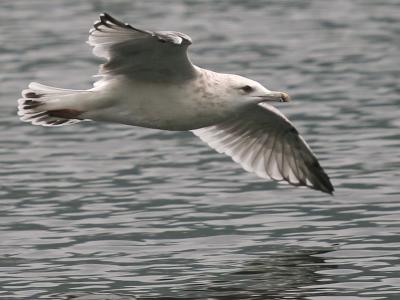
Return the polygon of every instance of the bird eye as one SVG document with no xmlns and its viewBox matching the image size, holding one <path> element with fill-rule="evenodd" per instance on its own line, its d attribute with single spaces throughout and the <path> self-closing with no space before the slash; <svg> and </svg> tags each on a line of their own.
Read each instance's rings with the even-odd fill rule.
<svg viewBox="0 0 400 300">
<path fill-rule="evenodd" d="M 241 87 L 240 89 L 246 93 L 249 93 L 253 91 L 254 90 L 253 87 L 252 87 L 248 85 Z"/>
</svg>

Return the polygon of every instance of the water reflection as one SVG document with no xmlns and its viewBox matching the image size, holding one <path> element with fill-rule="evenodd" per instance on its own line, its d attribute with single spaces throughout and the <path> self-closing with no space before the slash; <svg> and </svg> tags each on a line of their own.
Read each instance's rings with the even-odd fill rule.
<svg viewBox="0 0 400 300">
<path fill-rule="evenodd" d="M 194 283 L 180 287 L 176 286 L 170 292 L 171 296 L 165 296 L 161 295 L 153 296 L 140 296 L 122 295 L 107 293 L 75 293 L 61 294 L 62 299 L 70 300 L 123 300 L 138 299 L 149 300 L 196 299 L 201 300 L 205 299 L 232 300 L 250 299 L 259 300 L 294 299 L 301 300 L 310 295 L 310 290 L 306 287 L 318 285 L 321 282 L 330 281 L 325 276 L 323 271 L 335 270 L 336 266 L 332 264 L 327 264 L 321 255 L 330 252 L 326 250 L 308 250 L 300 249 L 292 252 L 288 251 L 276 252 L 247 261 L 235 271 L 226 273 L 216 273 L 211 275 L 212 280 L 205 282 L 206 280 L 201 277 L 193 280 Z M 312 294 L 315 294 L 317 289 L 313 288 Z"/>
<path fill-rule="evenodd" d="M 279 1 L 275 0 L 239 1 L 170 0 L 166 6 L 161 1 L 101 0 L 74 1 L 22 0 L 3 0 L 0 12 L 0 59 L 1 63 L 0 84 L 0 165 L 0 297 L 7 299 L 106 299 L 134 298 L 145 299 L 305 299 L 309 300 L 398 299 L 400 291 L 399 127 L 399 51 L 400 2 L 396 0 Z M 55 129 L 30 126 L 17 120 L 15 105 L 19 92 L 32 80 L 56 86 L 88 88 L 99 63 L 84 43 L 88 29 L 101 11 L 107 11 L 142 28 L 178 30 L 190 34 L 195 42 L 190 50 L 193 61 L 204 67 L 223 72 L 231 72 L 254 78 L 272 89 L 289 90 L 295 101 L 278 107 L 292 120 L 307 139 L 333 179 L 338 192 L 332 197 L 324 197 L 309 191 L 262 181 L 243 171 L 224 156 L 217 154 L 191 135 L 154 131 L 104 124 L 85 123 L 81 125 Z M 108 293 L 112 295 L 83 294 L 79 292 Z M 330 251 L 307 250 L 324 248 Z"/>
<path fill-rule="evenodd" d="M 279 253 L 264 257 L 248 262 L 238 271 L 221 276 L 223 279 L 214 282 L 207 288 L 208 296 L 219 300 L 240 299 L 255 299 L 259 300 L 280 299 L 305 299 L 308 293 L 301 288 L 311 285 L 317 285 L 325 277 L 316 271 L 320 271 L 335 268 L 335 266 L 326 264 L 323 258 L 314 255 L 324 253 L 328 251 L 299 250 L 295 252 Z"/>
</svg>

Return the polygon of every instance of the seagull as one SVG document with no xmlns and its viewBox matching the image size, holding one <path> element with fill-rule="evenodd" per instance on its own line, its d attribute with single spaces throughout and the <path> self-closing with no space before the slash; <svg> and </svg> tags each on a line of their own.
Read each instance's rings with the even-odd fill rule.
<svg viewBox="0 0 400 300">
<path fill-rule="evenodd" d="M 33 82 L 22 93 L 22 98 L 18 100 L 18 114 L 21 120 L 35 125 L 50 126 L 70 125 L 83 121 L 101 121 L 171 131 L 190 131 L 218 152 L 227 154 L 244 169 L 262 178 L 288 182 L 295 186 L 306 186 L 332 195 L 334 189 L 328 177 L 310 148 L 294 126 L 271 102 L 289 102 L 290 98 L 287 93 L 269 90 L 256 81 L 237 75 L 219 73 L 196 66 L 189 60 L 187 49 L 193 43 L 189 36 L 180 32 L 143 30 L 117 20 L 107 13 L 102 13 L 90 31 L 87 43 L 93 47 L 93 54 L 106 60 L 100 67 L 98 77 L 92 88 L 85 90 L 61 89 Z"/>
</svg>

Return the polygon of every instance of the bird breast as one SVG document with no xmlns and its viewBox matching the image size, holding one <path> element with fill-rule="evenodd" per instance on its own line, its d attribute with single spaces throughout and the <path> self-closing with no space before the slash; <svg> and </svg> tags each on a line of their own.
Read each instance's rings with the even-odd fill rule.
<svg viewBox="0 0 400 300">
<path fill-rule="evenodd" d="M 114 122 L 137 126 L 167 130 L 190 130 L 204 127 L 216 124 L 224 121 L 234 114 L 238 108 L 234 106 L 234 102 L 225 97 L 223 93 L 203 84 L 201 80 L 191 80 L 193 81 L 176 84 L 132 82 L 126 82 L 118 87 L 113 87 L 112 91 L 118 91 L 118 95 L 107 95 L 113 98 L 108 114 L 114 118 Z"/>
</svg>

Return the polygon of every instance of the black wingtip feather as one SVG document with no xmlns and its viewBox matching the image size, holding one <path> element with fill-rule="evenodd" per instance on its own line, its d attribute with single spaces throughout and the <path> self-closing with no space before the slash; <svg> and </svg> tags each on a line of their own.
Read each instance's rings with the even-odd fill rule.
<svg viewBox="0 0 400 300">
<path fill-rule="evenodd" d="M 130 25 L 126 23 L 124 23 L 116 19 L 107 13 L 103 12 L 105 13 L 100 14 L 100 19 L 105 26 L 110 27 L 109 23 L 108 25 L 107 22 L 107 21 L 115 25 L 122 27 L 130 27 Z"/>
<path fill-rule="evenodd" d="M 322 168 L 320 166 L 318 174 L 319 176 L 315 178 L 316 180 L 313 184 L 312 188 L 327 193 L 331 195 L 333 195 L 334 189 L 329 177 Z"/>
<path fill-rule="evenodd" d="M 112 19 L 111 16 L 107 15 L 109 14 L 104 13 L 100 15 L 100 24 L 101 24 L 107 27 L 111 28 L 110 24 L 107 23 L 107 21 L 109 21 L 112 23 L 115 23 L 110 21 L 110 18 Z"/>
<path fill-rule="evenodd" d="M 110 26 L 110 23 L 119 27 L 123 28 L 130 29 L 140 32 L 148 34 L 151 34 L 151 32 L 139 29 L 130 25 L 129 23 L 124 23 L 111 16 L 111 15 L 105 12 L 104 12 L 100 14 L 100 20 L 95 23 L 99 22 L 99 25 L 97 26 L 103 25 L 107 27 L 112 28 L 112 26 Z M 98 27 L 94 26 L 97 30 L 98 30 Z"/>
</svg>

